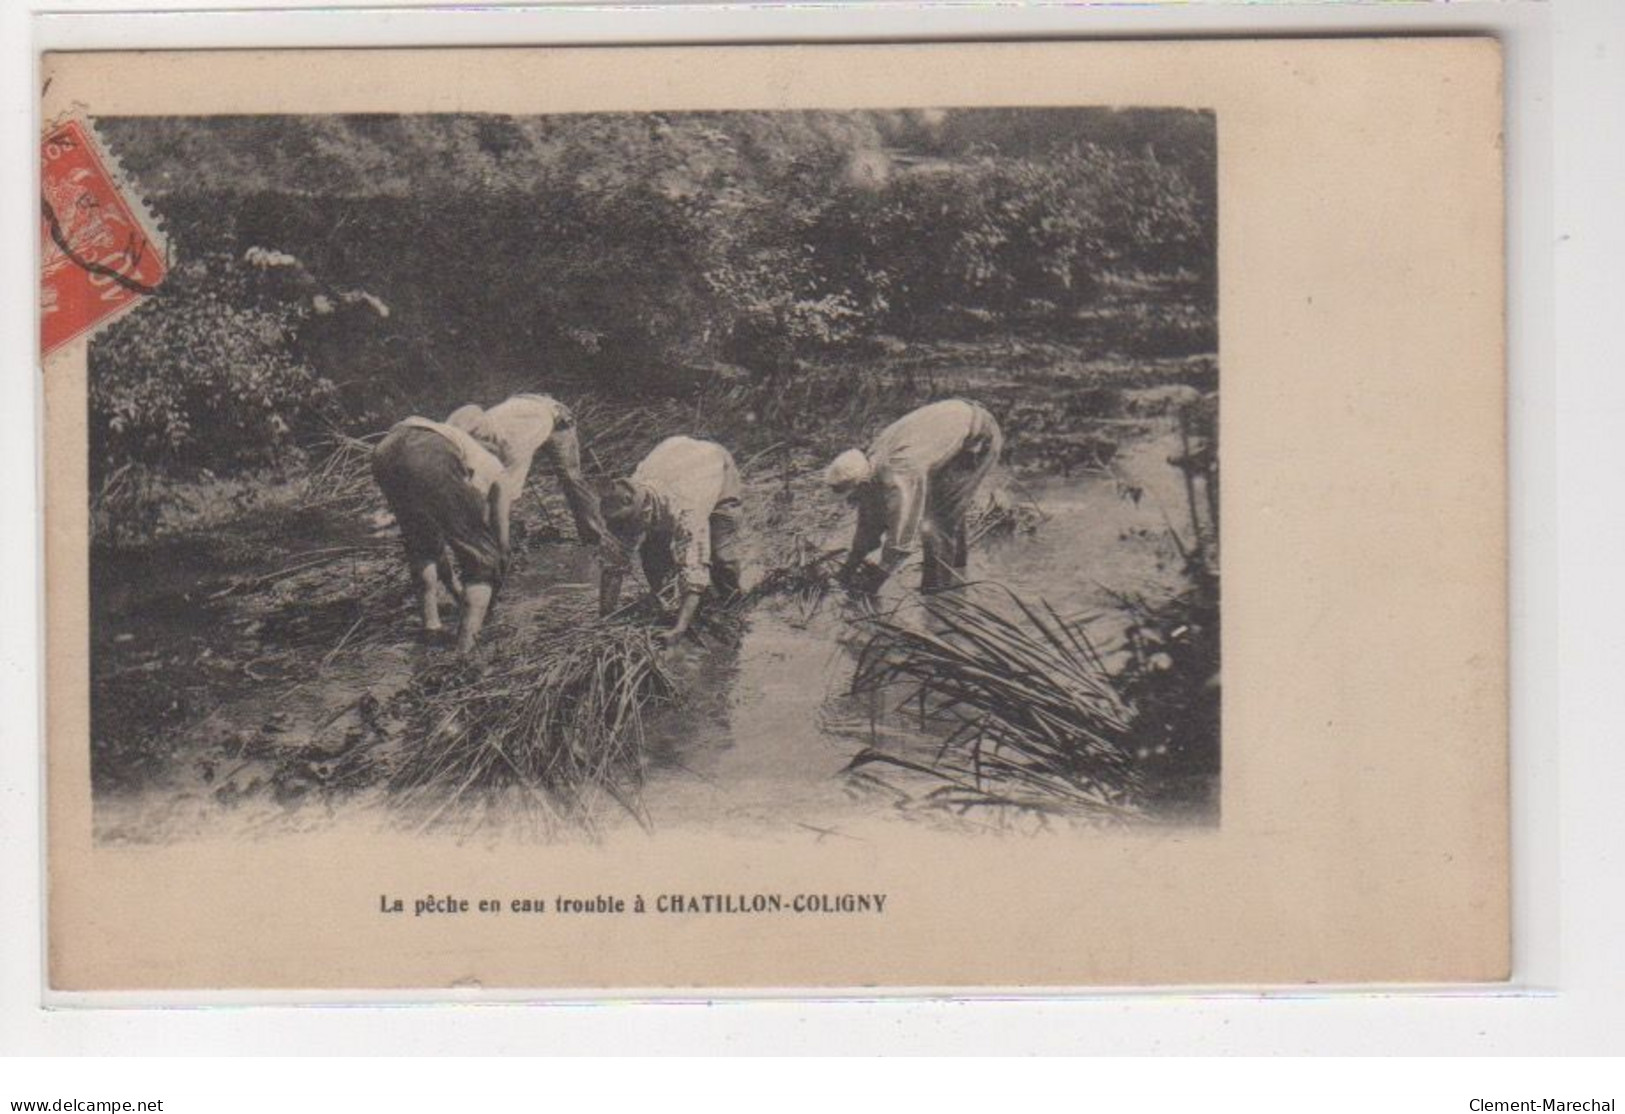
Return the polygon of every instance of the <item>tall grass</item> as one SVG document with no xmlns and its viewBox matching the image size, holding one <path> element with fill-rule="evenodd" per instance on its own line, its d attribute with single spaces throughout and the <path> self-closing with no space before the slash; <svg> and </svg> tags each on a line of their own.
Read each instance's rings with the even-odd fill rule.
<svg viewBox="0 0 1625 1114">
<path fill-rule="evenodd" d="M 396 802 L 425 824 L 505 802 L 527 804 L 544 814 L 591 830 L 597 793 L 609 797 L 641 819 L 636 790 L 641 767 L 646 712 L 652 705 L 675 700 L 678 692 L 646 627 L 618 622 L 586 623 L 567 631 L 551 632 L 505 648 L 499 663 L 448 662 L 420 673 L 407 696 L 414 707 L 400 752 L 392 762 L 386 783 Z"/>
<path fill-rule="evenodd" d="M 819 612 L 826 601 L 837 589 L 837 560 L 845 556 L 845 547 L 821 549 L 799 533 L 793 536 L 788 551 L 780 563 L 766 570 L 749 592 L 746 602 L 753 603 L 770 599 L 780 599 L 788 602 L 795 614 L 798 625 L 805 626 Z"/>
<path fill-rule="evenodd" d="M 652 638 L 652 624 L 668 618 L 678 601 L 645 597 L 605 621 L 584 613 L 548 630 L 491 631 L 494 640 L 478 661 L 439 661 L 419 670 L 401 696 L 400 729 L 345 762 L 346 780 L 385 786 L 403 813 L 426 825 L 519 807 L 549 829 L 593 827 L 596 808 L 611 800 L 642 819 L 639 782 L 648 713 L 680 698 L 677 684 Z M 1077 627 L 1028 608 L 1025 623 L 1013 623 L 965 593 L 926 599 L 924 628 L 873 612 L 872 604 L 843 612 L 869 640 L 861 659 L 857 688 L 915 684 L 911 700 L 950 726 L 948 740 L 931 772 L 947 781 L 933 790 L 932 802 L 962 807 L 1006 803 L 1043 811 L 1066 808 L 1115 817 L 1133 812 L 1134 775 L 1114 743 L 1129 713 L 1105 681 L 1099 656 Z M 277 635 L 304 643 L 327 641 L 329 659 L 344 651 L 398 641 L 406 619 L 406 590 L 386 539 L 375 552 L 336 547 L 306 555 L 266 579 L 276 597 L 333 598 L 316 623 L 302 613 L 298 631 L 278 629 Z M 845 546 L 825 547 L 812 540 L 814 492 L 789 493 L 785 520 L 766 532 L 781 537 L 758 583 L 740 600 L 703 607 L 690 635 L 699 643 L 737 639 L 751 607 L 770 599 L 785 604 L 804 626 L 839 592 L 836 574 Z M 590 470 L 622 471 L 675 416 L 676 401 L 614 409 L 585 398 L 575 405 Z M 312 472 L 305 494 L 312 505 L 358 511 L 370 504 L 382 507 L 369 473 L 373 438 L 336 438 L 333 450 Z M 1044 514 L 1031 500 L 1006 493 L 987 497 L 968 525 L 974 543 L 1036 530 Z M 854 770 L 914 766 L 912 758 L 869 751 L 856 757 Z M 354 576 L 358 555 L 378 562 L 371 577 Z"/>
<path fill-rule="evenodd" d="M 966 524 L 968 544 L 974 547 L 988 541 L 1033 535 L 1049 517 L 1036 501 L 1026 494 L 1010 489 L 998 489 L 991 492 L 971 513 Z"/>
<path fill-rule="evenodd" d="M 378 648 L 397 641 L 401 623 L 409 612 L 410 586 L 398 553 L 398 544 L 380 537 L 363 542 L 329 545 L 288 554 L 274 570 L 233 579 L 211 596 L 211 602 L 231 598 L 230 608 L 238 620 L 251 628 L 265 644 L 284 649 L 324 650 L 323 665 L 343 654 Z"/>
<path fill-rule="evenodd" d="M 372 452 L 386 434 L 377 433 L 356 437 L 335 431 L 323 445 L 320 458 L 305 478 L 302 500 L 306 506 L 329 508 L 338 511 L 359 511 L 382 505 L 382 500 L 372 478 L 371 465 Z"/>
<path fill-rule="evenodd" d="M 964 811 L 999 805 L 1041 813 L 1074 812 L 1108 820 L 1125 820 L 1140 814 L 1143 784 L 1130 750 L 1135 711 L 1119 691 L 1105 661 L 1080 622 L 1064 619 L 1045 603 L 1033 606 L 1004 589 L 1011 616 L 979 598 L 974 586 L 922 598 L 916 605 L 860 621 L 865 632 L 852 687 L 854 693 L 897 698 L 897 707 L 915 710 L 924 722 L 946 733 L 933 760 L 870 747 L 855 757 L 848 769 L 874 779 L 882 766 L 921 776 L 934 786 L 920 798 L 924 804 Z"/>
</svg>

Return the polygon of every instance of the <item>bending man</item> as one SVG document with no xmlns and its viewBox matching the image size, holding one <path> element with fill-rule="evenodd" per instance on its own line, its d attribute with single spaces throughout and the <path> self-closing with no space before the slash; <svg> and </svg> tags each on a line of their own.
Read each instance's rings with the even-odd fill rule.
<svg viewBox="0 0 1625 1114">
<path fill-rule="evenodd" d="M 601 549 L 600 613 L 607 615 L 618 606 L 622 580 L 634 554 L 639 558 L 651 591 L 659 595 L 674 579 L 681 585 L 681 600 L 675 627 L 659 636 L 663 644 L 673 644 L 686 633 L 708 588 L 721 601 L 731 599 L 741 590 L 737 538 L 741 510 L 741 485 L 738 471 L 728 450 L 714 443 L 680 436 L 661 441 L 628 478 L 604 483 L 599 490 L 605 533 Z"/>
<path fill-rule="evenodd" d="M 523 491 L 537 450 L 544 450 L 570 507 L 580 541 L 587 545 L 598 543 L 603 528 L 596 498 L 582 475 L 578 434 L 574 419 L 567 407 L 549 396 L 522 393 L 486 410 L 472 404 L 456 410 L 447 422 L 467 432 L 498 457 L 502 465 L 497 494 L 495 528 L 505 553 L 509 545 L 511 507 Z"/>
<path fill-rule="evenodd" d="M 828 486 L 857 506 L 858 520 L 853 542 L 842 572 L 842 582 L 851 585 L 875 548 L 882 548 L 877 571 L 865 589 L 874 591 L 919 547 L 923 548 L 922 591 L 932 591 L 961 582 L 968 558 L 965 520 L 977 490 L 1002 453 L 1002 434 L 992 415 L 977 403 L 955 399 L 928 404 L 896 421 L 877 436 L 866 453 L 855 449 L 840 454 L 825 471 Z"/>
<path fill-rule="evenodd" d="M 420 591 L 425 632 L 440 632 L 439 589 L 442 577 L 448 590 L 463 602 L 457 647 L 464 652 L 472 648 L 506 569 L 507 551 L 496 530 L 498 479 L 503 470 L 500 461 L 460 428 L 413 416 L 395 425 L 372 454 L 372 473 L 399 525 L 412 578 Z M 458 588 L 458 571 L 466 588 Z"/>
</svg>

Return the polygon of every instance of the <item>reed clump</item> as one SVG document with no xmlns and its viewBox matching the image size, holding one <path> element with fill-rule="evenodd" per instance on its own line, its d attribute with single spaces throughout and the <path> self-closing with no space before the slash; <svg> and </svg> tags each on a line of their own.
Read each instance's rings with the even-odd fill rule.
<svg viewBox="0 0 1625 1114">
<path fill-rule="evenodd" d="M 1062 618 L 1046 602 L 1033 605 L 1001 589 L 1010 614 L 984 600 L 972 586 L 926 597 L 911 607 L 861 620 L 866 637 L 859 651 L 852 691 L 890 697 L 944 735 L 933 758 L 920 758 L 872 747 L 855 756 L 850 771 L 898 789 L 879 775 L 882 767 L 902 771 L 932 788 L 910 796 L 914 803 L 961 812 L 1002 806 L 1040 814 L 1073 814 L 1106 821 L 1125 821 L 1141 815 L 1143 783 L 1131 750 L 1136 711 L 1119 690 L 1106 663 L 1079 621 Z"/>
<path fill-rule="evenodd" d="M 445 815 L 518 797 L 555 816 L 591 829 L 595 795 L 605 795 L 641 817 L 636 795 L 648 711 L 678 698 L 677 688 L 646 625 L 615 621 L 584 623 L 571 630 L 551 632 L 505 646 L 499 662 L 451 661 L 421 671 L 408 690 L 409 713 L 404 741 L 392 764 L 386 785 L 398 803 L 409 811 L 427 810 L 425 825 Z"/>
<path fill-rule="evenodd" d="M 643 456 L 674 429 L 685 429 L 697 436 L 704 436 L 706 422 L 703 413 L 677 399 L 651 400 L 638 405 L 613 405 L 596 396 L 581 396 L 569 403 L 580 433 L 584 469 L 589 474 L 622 475 L 631 471 Z"/>
<path fill-rule="evenodd" d="M 750 604 L 770 599 L 780 599 L 789 603 L 800 625 L 807 625 L 838 588 L 839 561 L 846 553 L 845 547 L 821 548 L 799 533 L 793 539 L 781 562 L 766 570 L 748 593 L 746 602 Z"/>
<path fill-rule="evenodd" d="M 324 664 L 343 653 L 381 646 L 395 641 L 399 624 L 409 610 L 410 590 L 394 543 L 383 538 L 355 544 L 329 546 L 289 555 L 279 567 L 264 574 L 236 579 L 214 594 L 214 599 L 237 598 L 231 605 L 238 624 L 264 642 L 283 648 L 325 649 Z"/>
<path fill-rule="evenodd" d="M 1034 499 L 1011 490 L 1000 489 L 992 492 L 978 505 L 968 517 L 966 528 L 968 545 L 975 546 L 994 540 L 1031 536 L 1048 520 L 1048 516 Z"/>
<path fill-rule="evenodd" d="M 382 506 L 382 500 L 372 477 L 371 462 L 372 452 L 386 434 L 376 433 L 360 437 L 334 431 L 321 448 L 320 458 L 305 477 L 302 501 L 306 507 L 320 507 L 338 511 L 360 511 Z"/>
</svg>

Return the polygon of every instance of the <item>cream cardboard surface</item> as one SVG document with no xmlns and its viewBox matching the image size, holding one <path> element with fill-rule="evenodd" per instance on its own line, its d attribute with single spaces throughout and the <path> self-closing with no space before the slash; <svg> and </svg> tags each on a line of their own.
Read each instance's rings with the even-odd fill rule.
<svg viewBox="0 0 1625 1114">
<path fill-rule="evenodd" d="M 690 831 L 615 835 L 600 846 L 461 845 L 347 825 L 266 841 L 210 840 L 133 849 L 91 842 L 88 737 L 85 344 L 55 352 L 45 368 L 48 564 L 50 973 L 55 989 L 555 987 L 559 989 L 1061 987 L 1119 985 L 1496 981 L 1509 976 L 1506 741 L 1501 120 L 1499 49 L 1488 39 L 1240 42 L 51 55 L 43 117 L 176 114 L 1098 105 L 1212 108 L 1218 122 L 1224 493 L 1224 782 L 1218 829 L 968 839 L 890 823 L 856 840 L 766 839 Z M 466 898 L 612 894 L 886 894 L 884 913 L 870 917 L 601 915 L 381 917 L 378 899 L 450 892 Z"/>
</svg>

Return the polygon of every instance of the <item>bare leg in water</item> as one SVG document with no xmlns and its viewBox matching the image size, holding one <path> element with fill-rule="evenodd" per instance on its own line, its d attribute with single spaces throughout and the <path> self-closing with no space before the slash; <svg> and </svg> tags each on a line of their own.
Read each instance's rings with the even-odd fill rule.
<svg viewBox="0 0 1625 1114">
<path fill-rule="evenodd" d="M 414 580 L 419 590 L 424 631 L 432 635 L 442 630 L 439 606 L 439 581 L 436 562 L 428 561 L 420 563 L 415 570 Z"/>
<path fill-rule="evenodd" d="M 467 653 L 472 649 L 489 611 L 493 595 L 493 585 L 482 583 L 470 583 L 464 587 L 463 611 L 459 628 L 457 647 L 459 653 Z"/>
</svg>

